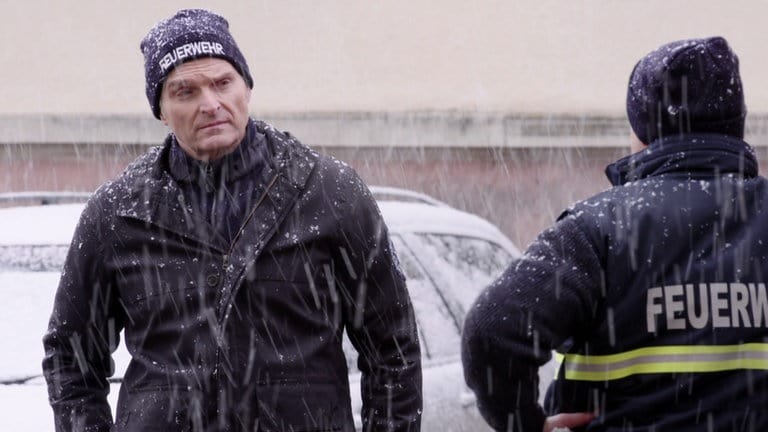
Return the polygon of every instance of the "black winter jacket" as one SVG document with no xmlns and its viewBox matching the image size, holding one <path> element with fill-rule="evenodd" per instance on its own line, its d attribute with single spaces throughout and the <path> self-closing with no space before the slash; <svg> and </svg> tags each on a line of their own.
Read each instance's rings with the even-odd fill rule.
<svg viewBox="0 0 768 432">
<path fill-rule="evenodd" d="M 591 431 L 768 431 L 768 302 L 765 285 L 768 272 L 768 181 L 759 175 L 753 151 L 744 141 L 717 135 L 688 135 L 655 142 L 646 150 L 621 160 L 606 169 L 615 187 L 574 205 L 532 243 L 521 259 L 480 296 L 466 319 L 463 348 L 466 381 L 476 391 L 481 411 L 496 429 L 522 431 L 541 431 L 545 412 L 537 403 L 537 368 L 550 359 L 550 350 L 557 349 L 566 355 L 547 396 L 546 412 L 593 412 L 597 417 L 584 429 Z"/>
<path fill-rule="evenodd" d="M 58 431 L 107 431 L 114 425 L 106 397 L 112 372 L 110 353 L 116 348 L 120 330 L 132 358 L 121 386 L 114 428 L 119 431 L 352 431 L 353 426 L 347 369 L 341 335 L 346 330 L 360 355 L 364 430 L 419 431 L 421 403 L 420 355 L 413 313 L 403 277 L 397 267 L 385 225 L 367 188 L 348 165 L 314 152 L 265 123 L 252 121 L 242 146 L 266 146 L 264 163 L 244 171 L 236 159 L 227 163 L 235 171 L 224 184 L 230 197 L 229 220 L 244 220 L 240 229 L 224 235 L 216 227 L 216 208 L 200 203 L 202 195 L 181 176 L 169 173 L 174 138 L 137 159 L 119 178 L 102 186 L 88 202 L 79 222 L 64 268 L 44 345 L 46 354 L 43 364 Z"/>
</svg>

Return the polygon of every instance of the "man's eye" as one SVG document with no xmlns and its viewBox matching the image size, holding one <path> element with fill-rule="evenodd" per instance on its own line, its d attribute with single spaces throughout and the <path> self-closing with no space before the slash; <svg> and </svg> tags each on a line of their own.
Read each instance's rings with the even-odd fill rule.
<svg viewBox="0 0 768 432">
<path fill-rule="evenodd" d="M 229 78 L 224 78 L 226 79 L 221 79 L 216 82 L 216 86 L 220 88 L 225 87 L 231 83 L 233 81 Z"/>
<path fill-rule="evenodd" d="M 181 98 L 189 96 L 193 93 L 192 89 L 188 88 L 180 88 L 175 91 L 175 93 L 176 97 L 180 97 Z"/>
</svg>

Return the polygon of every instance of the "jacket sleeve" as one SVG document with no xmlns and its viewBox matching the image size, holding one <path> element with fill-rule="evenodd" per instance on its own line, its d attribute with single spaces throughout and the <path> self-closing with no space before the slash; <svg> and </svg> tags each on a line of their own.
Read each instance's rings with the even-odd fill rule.
<svg viewBox="0 0 768 432">
<path fill-rule="evenodd" d="M 512 264 L 497 281 L 482 292 L 466 317 L 462 341 L 462 355 L 466 383 L 475 393 L 480 411 L 488 423 L 496 430 L 505 431 L 509 430 L 541 432 L 545 418 L 544 411 L 538 403 L 538 368 L 550 359 L 552 350 L 590 323 L 595 306 L 600 300 L 602 269 L 594 247 L 583 233 L 575 217 L 569 216 L 559 221 L 556 225 L 540 234 L 521 258 Z"/>
<path fill-rule="evenodd" d="M 56 295 L 47 333 L 43 339 L 45 354 L 42 365 L 48 387 L 49 401 L 53 409 L 56 431 L 108 431 L 112 425 L 112 414 L 106 398 L 109 391 L 108 377 L 114 372 L 111 354 L 118 342 L 118 333 L 122 326 L 120 320 L 115 318 L 112 313 L 114 300 L 110 289 L 111 285 L 103 276 L 101 257 L 103 253 L 98 233 L 100 222 L 96 206 L 91 200 L 82 214 L 66 259 Z"/>
<path fill-rule="evenodd" d="M 422 401 L 422 382 L 420 349 L 413 310 L 407 290 L 404 276 L 401 272 L 390 241 L 387 228 L 373 198 L 365 185 L 357 178 L 354 185 L 350 205 L 351 213 L 345 214 L 342 222 L 344 226 L 341 252 L 347 275 L 346 289 L 350 306 L 347 313 L 347 329 L 350 340 L 359 353 L 358 366 L 362 374 L 361 385 L 363 430 L 378 431 L 418 432 L 420 428 Z"/>
</svg>

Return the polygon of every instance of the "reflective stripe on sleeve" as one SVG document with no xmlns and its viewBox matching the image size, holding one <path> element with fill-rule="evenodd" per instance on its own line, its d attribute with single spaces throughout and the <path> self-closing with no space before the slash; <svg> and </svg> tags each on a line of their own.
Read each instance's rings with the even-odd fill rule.
<svg viewBox="0 0 768 432">
<path fill-rule="evenodd" d="M 747 369 L 768 370 L 768 343 L 748 343 L 739 345 L 695 346 L 671 346 L 649 347 L 611 355 L 591 355 L 565 354 L 564 359 L 565 379 L 589 381 L 602 381 L 619 379 L 638 374 L 715 372 L 730 370 Z"/>
</svg>

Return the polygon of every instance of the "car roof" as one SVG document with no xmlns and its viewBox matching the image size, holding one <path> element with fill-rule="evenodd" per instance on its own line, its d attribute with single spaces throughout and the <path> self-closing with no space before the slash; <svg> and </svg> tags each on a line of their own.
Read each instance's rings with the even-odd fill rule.
<svg viewBox="0 0 768 432">
<path fill-rule="evenodd" d="M 377 202 L 385 221 L 391 232 L 401 233 L 444 234 L 479 238 L 497 243 L 514 255 L 519 255 L 519 251 L 511 241 L 494 225 L 479 216 L 450 207 L 425 204 L 418 202 L 381 201 Z"/>
<path fill-rule="evenodd" d="M 390 231 L 400 233 L 422 233 L 445 234 L 480 238 L 497 243 L 514 255 L 519 254 L 519 250 L 497 227 L 479 216 L 456 209 L 427 195 L 405 189 L 377 186 L 371 186 L 372 191 Z M 70 244 L 75 227 L 85 204 L 81 203 L 38 205 L 0 208 L 0 245 L 66 245 Z"/>
<path fill-rule="evenodd" d="M 0 224 L 3 228 L 0 232 L 0 245 L 69 245 L 72 239 L 77 222 L 84 207 L 84 203 L 76 203 L 72 204 L 57 204 L 0 208 Z"/>
</svg>

